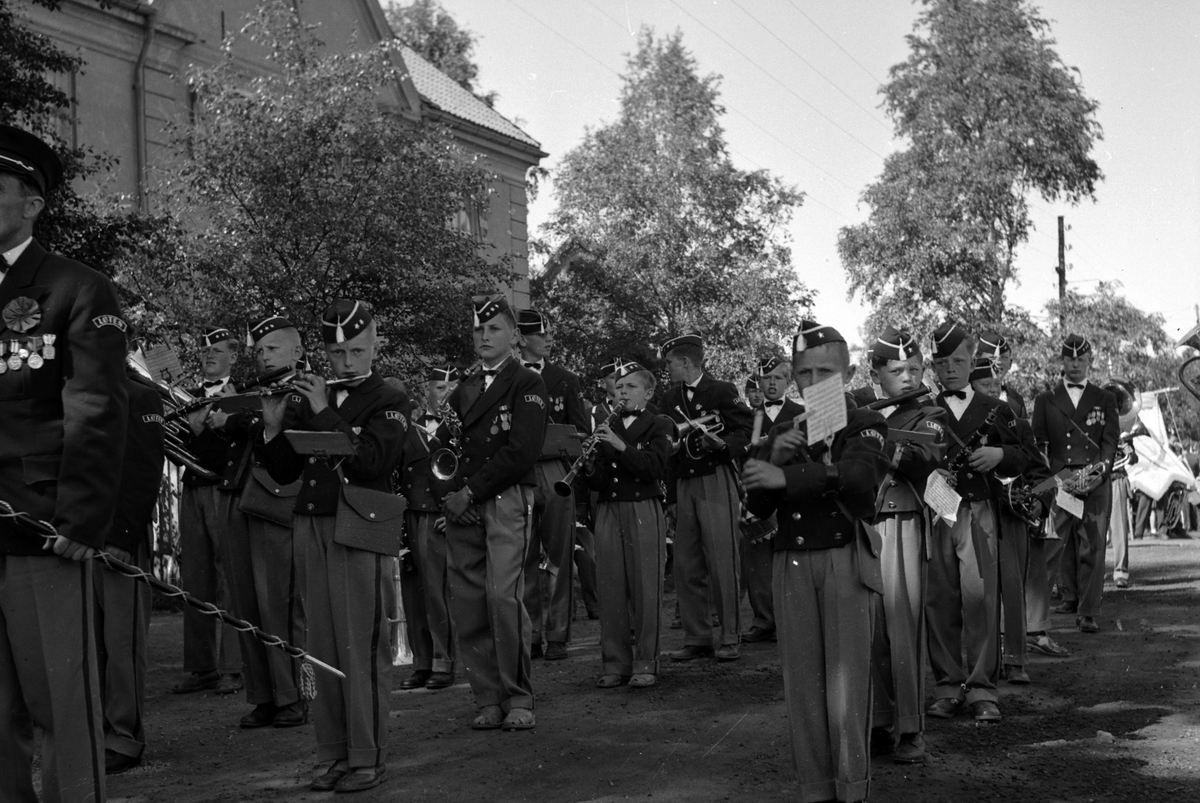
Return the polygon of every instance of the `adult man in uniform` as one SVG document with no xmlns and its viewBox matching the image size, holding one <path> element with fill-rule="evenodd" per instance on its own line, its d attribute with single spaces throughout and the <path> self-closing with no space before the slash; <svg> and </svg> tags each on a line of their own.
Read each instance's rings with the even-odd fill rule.
<svg viewBox="0 0 1200 803">
<path fill-rule="evenodd" d="M 260 407 L 235 415 L 223 428 L 228 439 L 226 467 L 219 482 L 221 492 L 238 494 L 238 508 L 245 518 L 246 538 L 228 538 L 223 549 L 235 615 L 303 650 L 306 628 L 304 602 L 305 566 L 305 545 L 297 545 L 293 533 L 293 515 L 300 483 L 278 483 L 252 452 L 254 444 L 262 440 L 265 428 Z M 307 708 L 300 695 L 299 663 L 280 650 L 269 648 L 250 634 L 240 633 L 240 641 L 247 701 L 255 707 L 238 721 L 242 729 L 302 726 L 307 720 Z M 303 348 L 298 330 L 290 320 L 281 316 L 269 316 L 249 326 L 249 340 L 260 376 L 286 370 L 291 377 L 303 359 Z M 297 394 L 286 394 L 285 430 L 295 424 L 300 404 Z"/>
<path fill-rule="evenodd" d="M 146 647 L 150 624 L 152 589 L 143 583 L 117 573 L 96 574 L 96 624 L 104 718 L 105 764 L 107 774 L 118 774 L 141 764 L 146 740 L 143 719 L 145 693 Z M 158 389 L 132 366 L 127 369 L 128 383 L 127 440 L 115 515 L 105 540 L 105 549 L 117 559 L 150 572 L 151 526 L 163 476 L 164 452 L 163 400 Z M 133 325 L 127 329 L 130 353 L 138 350 Z"/>
<path fill-rule="evenodd" d="M 847 424 L 830 440 L 807 445 L 807 426 L 776 425 L 759 453 L 763 459 L 748 460 L 743 473 L 749 511 L 762 518 L 775 514 L 780 528 L 771 545 L 775 549 L 773 571 L 779 643 L 793 759 L 802 802 L 866 800 L 870 775 L 867 736 L 870 718 L 873 593 L 882 593 L 878 536 L 868 534 L 861 521 L 873 515 L 877 489 L 886 471 L 885 443 L 887 427 L 879 413 L 858 409 L 847 394 Z M 854 372 L 844 338 L 834 329 L 806 319 L 793 341 L 792 374 L 800 390 L 840 375 L 847 382 Z"/>
<path fill-rule="evenodd" d="M 533 688 L 530 673 L 531 624 L 525 605 L 523 563 L 531 542 L 535 470 L 545 436 L 547 405 L 542 377 L 519 364 L 510 353 L 518 338 L 517 322 L 506 298 L 500 294 L 475 297 L 473 339 L 484 369 L 458 385 L 448 403 L 461 423 L 461 458 L 455 481 L 457 489 L 445 497 L 452 618 L 459 635 L 462 662 L 479 711 L 471 726 L 478 730 L 523 730 L 535 727 Z"/>
<path fill-rule="evenodd" d="M 338 299 L 321 316 L 322 340 L 337 386 L 327 386 L 325 379 L 315 374 L 300 374 L 293 381 L 302 400 L 296 429 L 313 433 L 342 434 L 350 454 L 338 454 L 331 445 L 328 456 L 299 454 L 283 431 L 287 399 L 263 398 L 264 443 L 255 450 L 274 479 L 284 484 L 302 480 L 295 507 L 294 537 L 306 547 L 305 612 L 308 624 L 308 648 L 313 656 L 345 672 L 345 681 L 323 672 L 316 674 L 317 695 L 311 705 L 316 732 L 318 765 L 309 786 L 314 791 L 357 792 L 378 786 L 384 778 L 392 666 L 387 617 L 394 608 L 394 585 L 388 564 L 399 552 L 399 534 L 404 503 L 392 493 L 391 481 L 411 414 L 407 394 L 385 383 L 372 367 L 378 342 L 376 324 L 364 301 Z"/>
<path fill-rule="evenodd" d="M 713 654 L 719 660 L 739 659 L 739 573 L 740 504 L 734 465 L 747 454 L 752 425 L 752 412 L 739 401 L 735 385 L 710 378 L 704 371 L 704 344 L 699 334 L 689 334 L 669 339 L 661 347 L 673 385 L 663 397 L 664 412 L 679 425 L 714 413 L 719 417 L 708 432 L 700 432 L 693 438 L 694 450 L 683 447 L 669 460 L 667 480 L 668 517 L 675 520 L 673 560 L 676 590 L 685 637 L 683 649 L 666 653 L 671 660 L 686 661 Z M 721 625 L 714 653 L 710 602 Z"/>
<path fill-rule="evenodd" d="M 51 524 L 59 534 L 49 542 L 9 518 L 0 519 L 0 708 L 6 718 L 0 729 L 0 796 L 8 800 L 35 801 L 32 766 L 35 726 L 42 728 L 42 798 L 47 801 L 99 803 L 105 799 L 102 722 L 94 631 L 92 556 L 102 543 L 115 508 L 126 429 L 125 329 L 114 290 L 107 278 L 77 262 L 46 251 L 32 236 L 47 195 L 62 178 L 62 166 L 54 152 L 38 138 L 13 126 L 0 126 L 0 339 L 5 359 L 0 391 L 0 498 L 14 509 Z"/>
<path fill-rule="evenodd" d="M 1092 471 L 1075 493 L 1083 502 L 1083 517 L 1079 518 L 1058 506 L 1054 510 L 1054 527 L 1063 544 L 1061 569 L 1058 574 L 1064 601 L 1056 612 L 1076 615 L 1076 624 L 1083 633 L 1095 633 L 1100 629 L 1095 619 L 1100 610 L 1105 568 L 1105 543 L 1111 509 L 1111 471 L 1121 433 L 1116 397 L 1087 380 L 1094 360 L 1090 341 L 1077 334 L 1070 334 L 1062 341 L 1061 356 L 1064 378 L 1053 390 L 1038 395 L 1034 406 L 1033 425 L 1035 441 L 1046 451 L 1052 472 L 1090 467 Z"/>
<path fill-rule="evenodd" d="M 772 566 L 774 551 L 771 539 L 764 537 L 754 541 L 744 537 L 738 540 L 742 565 L 742 583 L 748 596 L 753 616 L 750 629 L 740 635 L 743 643 L 756 643 L 775 638 L 775 615 L 772 593 Z M 787 361 L 777 356 L 759 359 L 756 376 L 751 378 L 759 389 L 760 405 L 763 413 L 762 438 L 777 425 L 788 423 L 803 411 L 803 407 L 785 396 L 791 382 L 791 366 Z M 751 444 L 752 451 L 759 444 Z"/>
<path fill-rule="evenodd" d="M 570 468 L 559 454 L 543 454 L 535 469 L 543 505 L 535 521 L 532 541 L 525 560 L 525 606 L 531 618 L 533 630 L 531 654 L 535 656 L 543 650 L 546 661 L 566 659 L 574 606 L 572 576 L 575 540 L 575 494 L 564 497 L 554 491 L 555 483 L 563 479 Z M 547 423 L 572 425 L 579 435 L 588 433 L 588 420 L 578 377 L 570 371 L 548 362 L 547 357 L 553 342 L 548 318 L 535 308 L 519 311 L 517 316 L 522 366 L 541 374 L 548 402 Z M 543 597 L 549 600 L 543 630 Z M 539 570 L 544 552 L 547 565 L 546 572 Z"/>
<path fill-rule="evenodd" d="M 207 477 L 190 468 L 183 473 L 179 517 L 181 586 L 191 594 L 228 610 L 236 607 L 231 600 L 229 568 L 223 561 L 226 542 L 246 541 L 246 519 L 238 509 L 240 485 L 221 479 L 232 461 L 237 467 L 237 455 L 230 455 L 230 440 L 215 422 L 241 406 L 217 402 L 194 411 L 187 419 L 192 435 L 186 445 L 202 466 L 215 476 Z M 184 610 L 184 679 L 171 690 L 177 694 L 214 690 L 229 694 L 241 688 L 240 671 L 228 671 L 241 663 L 237 632 L 217 619 L 187 606 Z M 197 397 L 212 398 L 232 394 L 231 369 L 237 358 L 237 340 L 229 328 L 209 325 L 199 335 L 204 381 L 191 392 Z"/>
</svg>

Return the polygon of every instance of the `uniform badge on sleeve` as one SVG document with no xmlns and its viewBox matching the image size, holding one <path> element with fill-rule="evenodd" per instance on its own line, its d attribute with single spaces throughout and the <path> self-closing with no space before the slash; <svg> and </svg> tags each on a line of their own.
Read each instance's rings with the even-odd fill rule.
<svg viewBox="0 0 1200 803">
<path fill-rule="evenodd" d="M 542 397 L 536 394 L 529 394 L 524 397 L 524 401 L 528 403 L 537 403 L 541 408 L 545 409 L 545 402 Z M 506 407 L 501 409 L 507 409 Z M 557 408 L 561 410 L 561 407 Z"/>
<path fill-rule="evenodd" d="M 932 420 L 926 420 L 924 423 L 927 428 L 937 433 L 939 438 L 943 438 L 945 434 L 944 429 L 940 423 Z"/>
<path fill-rule="evenodd" d="M 114 315 L 101 315 L 92 319 L 94 326 L 99 329 L 105 326 L 113 326 L 122 332 L 126 331 L 127 327 L 126 323 L 120 318 Z"/>
<path fill-rule="evenodd" d="M 387 410 L 385 413 L 385 419 L 398 421 L 403 429 L 406 430 L 408 425 L 408 421 L 404 415 L 401 412 L 392 410 Z"/>
<path fill-rule="evenodd" d="M 142 417 L 143 422 L 148 424 L 155 423 L 161 425 L 165 424 L 163 416 L 156 414 L 147 414 Z"/>
<path fill-rule="evenodd" d="M 875 440 L 882 449 L 885 445 L 885 437 L 875 429 L 868 428 L 863 430 L 860 435 L 865 438 L 869 438 Z"/>
</svg>

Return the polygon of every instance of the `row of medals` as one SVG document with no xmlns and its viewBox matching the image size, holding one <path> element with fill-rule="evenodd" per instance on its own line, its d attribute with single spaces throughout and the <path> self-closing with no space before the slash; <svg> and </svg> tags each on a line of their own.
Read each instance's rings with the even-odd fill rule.
<svg viewBox="0 0 1200 803">
<path fill-rule="evenodd" d="M 54 345 L 57 335 L 47 334 L 22 341 L 18 340 L 0 341 L 0 375 L 10 370 L 17 371 L 25 364 L 35 370 L 39 369 L 44 366 L 46 360 L 53 360 L 56 356 L 56 349 Z M 7 360 L 3 359 L 7 353 Z"/>
</svg>

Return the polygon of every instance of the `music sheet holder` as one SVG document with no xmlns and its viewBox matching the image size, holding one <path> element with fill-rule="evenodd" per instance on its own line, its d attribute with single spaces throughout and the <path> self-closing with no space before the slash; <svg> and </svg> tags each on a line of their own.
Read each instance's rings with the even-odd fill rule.
<svg viewBox="0 0 1200 803">
<path fill-rule="evenodd" d="M 297 454 L 312 455 L 322 457 L 349 456 L 354 454 L 354 447 L 349 437 L 342 431 L 321 432 L 294 430 L 285 430 L 284 434 Z"/>
</svg>

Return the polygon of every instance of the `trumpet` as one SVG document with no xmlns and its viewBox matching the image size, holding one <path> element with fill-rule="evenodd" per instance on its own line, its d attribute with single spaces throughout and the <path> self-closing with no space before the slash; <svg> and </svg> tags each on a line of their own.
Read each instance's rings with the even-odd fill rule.
<svg viewBox="0 0 1200 803">
<path fill-rule="evenodd" d="M 294 383 L 288 382 L 277 385 L 263 386 L 279 378 L 295 373 L 293 368 L 282 368 L 268 373 L 237 387 L 237 393 L 199 398 L 189 397 L 188 401 L 180 405 L 166 417 L 166 421 L 174 421 L 185 417 L 198 410 L 216 403 L 255 397 L 264 397 L 300 391 Z M 325 380 L 326 387 L 334 387 L 366 379 L 369 374 L 344 378 Z"/>
<path fill-rule="evenodd" d="M 721 431 L 724 425 L 718 413 L 711 413 L 691 420 L 679 405 L 675 408 L 685 420 L 675 424 L 675 431 L 671 447 L 672 453 L 676 453 L 682 446 L 689 456 L 695 459 L 699 458 L 698 446 L 695 439 L 695 435 L 715 434 Z"/>
<path fill-rule="evenodd" d="M 574 462 L 565 476 L 554 484 L 554 489 L 558 495 L 566 497 L 572 494 L 572 484 L 577 475 L 580 468 L 584 466 L 594 453 L 600 442 L 598 437 L 594 433 L 583 445 L 583 452 Z M 622 414 L 627 403 L 625 400 L 618 400 L 609 414 L 597 428 L 612 425 Z"/>
<path fill-rule="evenodd" d="M 447 401 L 443 401 L 439 406 L 438 412 L 450 432 L 449 443 L 433 452 L 430 458 L 430 469 L 434 478 L 440 481 L 448 481 L 454 479 L 458 473 L 462 435 L 461 422 L 457 414 Z M 475 364 L 464 370 L 460 378 L 460 382 L 464 381 L 479 372 L 484 366 L 483 360 L 479 360 Z"/>
<path fill-rule="evenodd" d="M 168 416 L 164 416 L 164 449 L 167 459 L 177 466 L 187 469 L 208 480 L 218 480 L 219 475 L 201 465 L 199 459 L 188 450 L 186 442 L 191 436 L 191 431 L 187 426 Z M 174 412 L 182 405 L 195 401 L 194 397 L 179 388 L 170 386 L 154 378 L 132 353 L 127 355 L 127 365 L 134 370 L 137 380 L 155 389 L 161 396 L 165 407 Z"/>
</svg>

